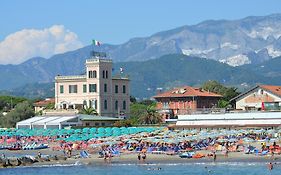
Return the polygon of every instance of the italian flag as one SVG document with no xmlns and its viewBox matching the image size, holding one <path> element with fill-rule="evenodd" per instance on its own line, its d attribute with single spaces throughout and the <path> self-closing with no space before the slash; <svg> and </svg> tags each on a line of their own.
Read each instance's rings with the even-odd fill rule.
<svg viewBox="0 0 281 175">
<path fill-rule="evenodd" d="M 100 44 L 102 43 L 96 40 L 92 40 L 93 45 L 98 46 L 102 45 Z"/>
</svg>

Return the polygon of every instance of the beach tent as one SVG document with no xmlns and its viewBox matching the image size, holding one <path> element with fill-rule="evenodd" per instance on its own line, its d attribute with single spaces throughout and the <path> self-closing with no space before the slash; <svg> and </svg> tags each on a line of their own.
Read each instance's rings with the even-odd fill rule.
<svg viewBox="0 0 281 175">
<path fill-rule="evenodd" d="M 16 128 L 19 129 L 24 129 L 22 128 L 31 129 L 32 127 L 32 123 L 36 122 L 37 121 L 43 120 L 45 117 L 37 116 L 35 117 L 34 117 L 18 122 L 17 121 Z"/>
<path fill-rule="evenodd" d="M 46 128 L 55 129 L 53 128 L 58 129 L 62 129 L 63 127 L 68 125 L 67 122 L 68 121 L 72 120 L 73 119 L 77 118 L 77 116 L 60 116 L 54 120 L 52 120 L 46 123 Z"/>
</svg>

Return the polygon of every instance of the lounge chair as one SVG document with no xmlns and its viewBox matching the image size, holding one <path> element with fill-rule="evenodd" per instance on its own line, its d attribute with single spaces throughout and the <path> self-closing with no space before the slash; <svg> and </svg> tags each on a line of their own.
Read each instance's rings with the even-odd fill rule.
<svg viewBox="0 0 281 175">
<path fill-rule="evenodd" d="M 89 158 L 90 156 L 87 151 L 81 151 L 80 154 L 81 158 Z"/>
</svg>

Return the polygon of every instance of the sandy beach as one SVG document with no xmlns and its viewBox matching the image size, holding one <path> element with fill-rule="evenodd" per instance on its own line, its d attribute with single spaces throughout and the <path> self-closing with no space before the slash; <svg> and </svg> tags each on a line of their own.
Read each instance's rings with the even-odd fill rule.
<svg viewBox="0 0 281 175">
<path fill-rule="evenodd" d="M 42 160 L 33 164 L 28 166 L 32 166 L 57 165 L 64 165 L 68 164 L 79 165 L 100 165 L 105 164 L 103 165 L 110 164 L 141 164 L 145 165 L 158 164 L 168 164 L 201 163 L 209 163 L 218 162 L 216 163 L 225 162 L 243 162 L 247 163 L 258 162 L 262 162 L 266 163 L 273 162 L 281 165 L 281 155 L 274 155 L 273 159 L 270 155 L 261 156 L 250 154 L 245 154 L 242 152 L 233 152 L 229 153 L 228 157 L 225 157 L 221 152 L 217 152 L 217 158 L 215 162 L 211 156 L 211 158 L 205 157 L 199 159 L 193 158 L 180 158 L 179 155 L 155 154 L 146 154 L 147 156 L 145 161 L 137 159 L 138 153 L 124 153 L 119 156 L 108 159 L 100 158 L 98 154 L 93 154 L 88 158 L 79 158 L 79 152 L 74 152 L 72 157 L 68 158 L 65 160 L 54 160 L 46 161 Z M 14 151 L 5 151 L 0 152 L 10 156 L 11 157 L 23 155 L 35 155 L 39 152 L 34 150 Z M 43 156 L 46 155 L 54 155 L 63 156 L 63 153 L 60 151 L 53 151 L 50 149 L 46 149 L 44 150 L 40 150 Z M 209 151 L 203 150 L 202 151 L 198 151 L 195 153 L 207 154 Z"/>
</svg>

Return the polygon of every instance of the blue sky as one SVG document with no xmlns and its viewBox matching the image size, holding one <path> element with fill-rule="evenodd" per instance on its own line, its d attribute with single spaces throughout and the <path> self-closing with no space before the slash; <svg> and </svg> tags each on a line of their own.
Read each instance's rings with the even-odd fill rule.
<svg viewBox="0 0 281 175">
<path fill-rule="evenodd" d="M 64 26 L 59 29 L 65 32 L 71 31 L 78 36 L 72 36 L 72 40 L 79 41 L 71 46 L 65 46 L 55 49 L 57 54 L 65 49 L 61 48 L 72 48 L 79 47 L 90 44 L 91 39 L 97 39 L 104 43 L 118 44 L 123 43 L 134 37 L 145 37 L 153 34 L 157 32 L 170 29 L 184 25 L 192 25 L 210 19 L 239 19 L 248 16 L 260 16 L 275 13 L 280 13 L 281 9 L 281 1 L 275 0 L 181 0 L 140 0 L 138 1 L 130 0 L 49 0 L 5 0 L 0 2 L 0 44 L 4 41 L 7 36 L 23 29 L 31 29 L 42 30 L 57 25 Z M 47 53 L 42 56 L 49 56 Z"/>
</svg>

